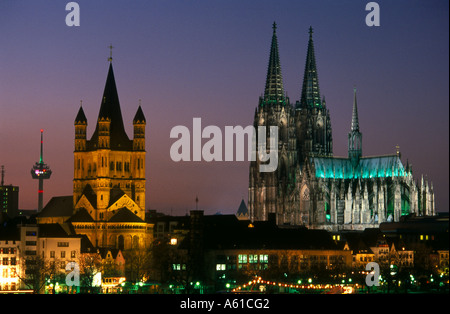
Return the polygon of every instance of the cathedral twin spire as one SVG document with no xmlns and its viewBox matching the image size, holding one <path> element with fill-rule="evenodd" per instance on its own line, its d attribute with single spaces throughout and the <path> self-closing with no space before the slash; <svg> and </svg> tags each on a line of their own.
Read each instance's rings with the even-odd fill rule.
<svg viewBox="0 0 450 314">
<path fill-rule="evenodd" d="M 315 107 L 322 108 L 322 102 L 320 96 L 318 77 L 314 49 L 314 45 L 312 36 L 313 32 L 312 26 L 309 29 L 309 38 L 307 51 L 307 55 L 304 74 L 300 104 L 302 108 L 308 107 L 310 108 Z"/>
<path fill-rule="evenodd" d="M 277 27 L 275 21 L 273 24 L 273 33 L 270 52 L 269 63 L 268 68 L 265 88 L 264 95 L 264 103 L 280 103 L 285 104 L 286 100 L 283 85 L 281 69 L 278 47 L 278 42 L 276 32 Z"/>
<path fill-rule="evenodd" d="M 264 93 L 264 103 L 286 103 L 286 98 L 283 86 L 282 74 L 278 46 L 278 41 L 276 31 L 277 25 L 274 21 L 273 26 L 273 31 L 267 75 Z M 314 46 L 312 37 L 313 31 L 312 27 L 309 28 L 309 38 L 305 68 L 300 101 L 299 106 L 303 108 L 307 107 L 311 108 L 315 107 L 322 108 L 316 63 L 314 50 Z"/>
</svg>

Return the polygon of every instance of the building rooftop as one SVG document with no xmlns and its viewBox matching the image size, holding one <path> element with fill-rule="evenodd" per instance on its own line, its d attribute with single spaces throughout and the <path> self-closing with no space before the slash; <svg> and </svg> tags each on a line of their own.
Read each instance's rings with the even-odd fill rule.
<svg viewBox="0 0 450 314">
<path fill-rule="evenodd" d="M 38 217 L 70 217 L 73 212 L 73 196 L 72 195 L 68 196 L 64 196 L 52 197 L 50 201 L 49 201 L 38 215 Z"/>
<path fill-rule="evenodd" d="M 362 157 L 355 169 L 352 164 L 351 159 L 342 157 L 314 157 L 310 159 L 313 164 L 315 169 L 315 176 L 319 178 L 353 179 L 358 178 L 396 177 L 399 176 L 404 176 L 406 172 L 398 155 L 382 155 L 384 156 Z"/>
</svg>

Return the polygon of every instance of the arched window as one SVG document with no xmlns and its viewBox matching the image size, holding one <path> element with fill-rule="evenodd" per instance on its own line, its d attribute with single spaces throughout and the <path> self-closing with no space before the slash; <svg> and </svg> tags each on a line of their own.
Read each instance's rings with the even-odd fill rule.
<svg viewBox="0 0 450 314">
<path fill-rule="evenodd" d="M 123 235 L 120 235 L 118 238 L 118 249 L 119 249 L 123 251 L 124 249 L 124 239 Z"/>
<path fill-rule="evenodd" d="M 139 247 L 139 238 L 136 234 L 134 237 L 133 235 L 132 242 L 132 248 L 134 249 L 138 249 Z"/>
</svg>

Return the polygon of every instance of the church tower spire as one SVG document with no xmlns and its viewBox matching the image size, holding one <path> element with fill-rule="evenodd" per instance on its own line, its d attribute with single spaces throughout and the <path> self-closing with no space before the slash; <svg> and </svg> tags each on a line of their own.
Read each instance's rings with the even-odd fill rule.
<svg viewBox="0 0 450 314">
<path fill-rule="evenodd" d="M 114 74 L 111 55 L 110 54 L 108 72 L 104 88 L 95 130 L 90 140 L 86 139 L 87 118 L 81 105 L 75 120 L 75 145 L 74 158 L 75 162 L 74 175 L 74 207 L 78 203 L 83 195 L 92 194 L 89 198 L 95 206 L 100 217 L 106 218 L 106 212 L 112 201 L 117 199 L 116 192 L 120 190 L 122 194 L 126 194 L 140 209 L 135 211 L 142 220 L 145 215 L 145 132 L 146 120 L 140 102 L 133 123 L 133 139 L 129 138 L 125 130 Z M 107 215 L 112 215 L 109 211 Z"/>
<path fill-rule="evenodd" d="M 302 88 L 301 97 L 299 105 L 303 108 L 308 107 L 317 107 L 321 108 L 322 104 L 320 94 L 318 78 L 314 48 L 313 37 L 312 39 L 313 30 L 311 26 L 309 29 L 309 38 L 305 68 Z"/>
<path fill-rule="evenodd" d="M 320 94 L 317 69 L 314 49 L 313 36 L 312 38 L 313 30 L 311 26 L 309 29 L 309 37 L 302 89 L 300 100 L 296 102 L 295 108 L 296 114 L 298 150 L 299 162 L 303 163 L 306 158 L 317 156 L 332 156 L 332 131 L 329 113 L 324 99 Z"/>
<path fill-rule="evenodd" d="M 114 150 L 132 150 L 132 143 L 126 133 L 124 126 L 118 94 L 111 60 L 110 59 L 109 68 L 105 85 L 102 99 L 97 121 L 96 129 L 95 130 L 90 141 L 93 146 L 91 149 L 96 149 L 100 147 L 108 148 Z"/>
<path fill-rule="evenodd" d="M 362 135 L 359 129 L 358 113 L 357 108 L 356 88 L 354 88 L 354 93 L 353 106 L 352 115 L 351 130 L 348 135 L 348 155 L 351 160 L 354 167 L 358 164 L 359 160 L 362 155 Z"/>
<path fill-rule="evenodd" d="M 267 104 L 275 104 L 280 103 L 285 104 L 286 102 L 285 94 L 283 86 L 282 75 L 278 47 L 278 43 L 276 31 L 278 25 L 274 22 L 272 27 L 273 29 L 272 41 L 271 43 L 270 54 L 268 67 L 263 101 L 262 105 Z"/>
<path fill-rule="evenodd" d="M 356 88 L 354 88 L 354 97 L 353 104 L 352 117 L 351 130 L 352 132 L 355 131 L 359 132 L 359 125 L 358 116 L 357 105 L 356 92 Z"/>
</svg>

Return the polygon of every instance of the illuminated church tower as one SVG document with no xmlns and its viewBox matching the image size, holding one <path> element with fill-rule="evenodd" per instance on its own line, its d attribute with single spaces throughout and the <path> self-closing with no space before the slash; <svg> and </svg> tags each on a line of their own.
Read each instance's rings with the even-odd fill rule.
<svg viewBox="0 0 450 314">
<path fill-rule="evenodd" d="M 133 139 L 129 138 L 125 131 L 113 69 L 111 57 L 109 68 L 100 108 L 92 137 L 87 140 L 87 132 L 88 122 L 81 105 L 74 122 L 75 134 L 73 196 L 74 216 L 70 219 L 78 233 L 87 233 L 83 230 L 90 229 L 88 225 L 97 224 L 93 229 L 99 228 L 106 231 L 102 234 L 87 232 L 90 239 L 93 244 L 100 247 L 137 248 L 148 244 L 147 224 L 145 222 L 145 134 L 146 120 L 140 104 L 133 120 Z"/>
<path fill-rule="evenodd" d="M 96 203 L 99 210 L 106 209 L 110 201 L 111 188 L 119 188 L 133 200 L 140 207 L 139 216 L 143 218 L 143 212 L 145 208 L 145 127 L 146 121 L 140 105 L 133 121 L 134 131 L 134 139 L 130 140 L 125 131 L 114 76 L 112 62 L 109 66 L 109 70 L 95 130 L 90 140 L 87 140 L 86 130 L 88 123 L 81 105 L 75 121 L 74 184 L 74 206 L 78 201 L 88 184 L 97 196 Z"/>
<path fill-rule="evenodd" d="M 309 33 L 309 37 L 302 88 L 300 101 L 296 101 L 296 119 L 298 146 L 299 162 L 303 163 L 306 158 L 314 156 L 332 156 L 333 143 L 332 142 L 332 132 L 329 112 L 326 106 L 325 98 L 321 98 L 319 84 L 314 47 L 313 36 L 312 38 L 313 30 L 310 26 Z"/>
<path fill-rule="evenodd" d="M 277 219 L 295 221 L 293 210 L 295 179 L 297 155 L 295 132 L 294 109 L 284 91 L 276 30 L 276 22 L 274 24 L 264 95 L 260 97 L 254 116 L 254 127 L 264 126 L 267 132 L 266 137 L 268 142 L 270 137 L 270 126 L 278 126 L 278 162 L 277 169 L 273 172 L 260 172 L 261 161 L 257 158 L 250 163 L 249 192 L 249 212 L 252 220 L 267 220 L 270 213 L 276 213 Z"/>
</svg>

